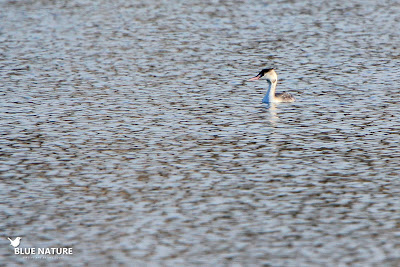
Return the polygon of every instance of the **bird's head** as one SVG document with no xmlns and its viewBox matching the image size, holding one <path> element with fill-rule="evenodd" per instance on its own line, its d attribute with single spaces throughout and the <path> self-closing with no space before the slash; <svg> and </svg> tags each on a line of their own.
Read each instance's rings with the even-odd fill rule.
<svg viewBox="0 0 400 267">
<path fill-rule="evenodd" d="M 260 80 L 261 78 L 265 78 L 268 82 L 275 83 L 277 82 L 277 75 L 274 69 L 272 68 L 268 69 L 265 69 L 261 70 L 259 74 L 256 76 L 248 80 L 249 81 Z"/>
<path fill-rule="evenodd" d="M 20 241 L 22 238 L 20 237 L 16 237 L 16 240 Z"/>
</svg>

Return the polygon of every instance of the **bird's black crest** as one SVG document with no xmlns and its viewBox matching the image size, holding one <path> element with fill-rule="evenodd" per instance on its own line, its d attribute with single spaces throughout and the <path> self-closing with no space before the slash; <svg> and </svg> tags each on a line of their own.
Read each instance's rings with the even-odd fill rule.
<svg viewBox="0 0 400 267">
<path fill-rule="evenodd" d="M 275 68 L 270 68 L 268 69 L 263 69 L 257 76 L 263 77 L 261 76 L 263 76 L 270 71 L 274 69 Z"/>
</svg>

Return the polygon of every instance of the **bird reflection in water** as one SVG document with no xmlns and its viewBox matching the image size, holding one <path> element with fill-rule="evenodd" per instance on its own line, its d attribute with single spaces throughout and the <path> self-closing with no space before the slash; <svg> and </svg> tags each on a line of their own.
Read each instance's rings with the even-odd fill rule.
<svg viewBox="0 0 400 267">
<path fill-rule="evenodd" d="M 272 126 L 276 126 L 276 124 L 279 119 L 278 115 L 277 114 L 277 104 L 275 103 L 268 103 L 266 106 L 266 107 L 269 112 L 269 119 L 268 119 Z"/>
</svg>

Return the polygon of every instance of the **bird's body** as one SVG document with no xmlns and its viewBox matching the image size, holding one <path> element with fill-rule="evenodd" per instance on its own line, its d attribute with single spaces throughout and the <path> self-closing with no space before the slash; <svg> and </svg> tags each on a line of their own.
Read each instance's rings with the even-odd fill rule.
<svg viewBox="0 0 400 267">
<path fill-rule="evenodd" d="M 19 246 L 20 244 L 21 237 L 16 237 L 15 240 L 12 240 L 12 239 L 8 237 L 7 239 L 10 241 L 10 245 L 14 247 L 15 248 Z"/>
<path fill-rule="evenodd" d="M 295 100 L 295 99 L 290 93 L 284 92 L 282 93 L 277 93 L 275 94 L 276 98 L 280 99 L 281 100 L 277 102 L 294 102 Z"/>
<path fill-rule="evenodd" d="M 263 69 L 258 75 L 253 78 L 249 79 L 249 81 L 258 80 L 264 77 L 266 78 L 268 85 L 267 93 L 263 99 L 262 103 L 270 103 L 289 102 L 294 102 L 295 98 L 290 94 L 285 92 L 276 94 L 275 91 L 276 91 L 277 79 L 277 75 L 274 69 Z"/>
</svg>

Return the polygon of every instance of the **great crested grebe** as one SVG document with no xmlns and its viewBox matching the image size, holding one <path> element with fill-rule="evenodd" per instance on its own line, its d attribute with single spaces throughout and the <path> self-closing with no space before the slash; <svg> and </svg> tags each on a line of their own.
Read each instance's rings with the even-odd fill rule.
<svg viewBox="0 0 400 267">
<path fill-rule="evenodd" d="M 266 94 L 262 102 L 265 103 L 289 102 L 294 102 L 295 98 L 290 94 L 285 92 L 276 94 L 275 91 L 276 91 L 277 79 L 277 75 L 274 69 L 272 68 L 270 69 L 264 69 L 256 76 L 248 80 L 249 81 L 258 80 L 264 77 L 266 78 L 268 85 L 268 89 Z"/>
</svg>

